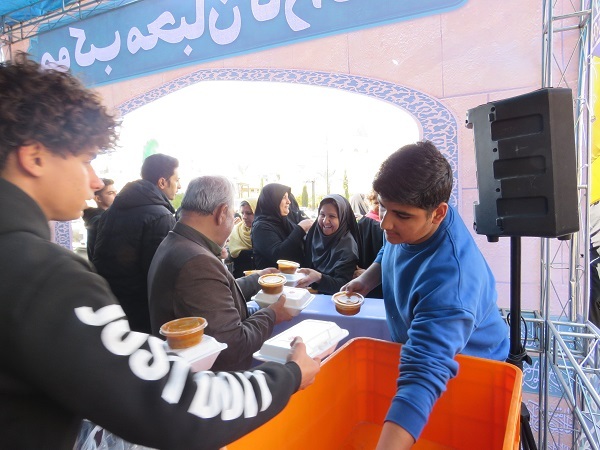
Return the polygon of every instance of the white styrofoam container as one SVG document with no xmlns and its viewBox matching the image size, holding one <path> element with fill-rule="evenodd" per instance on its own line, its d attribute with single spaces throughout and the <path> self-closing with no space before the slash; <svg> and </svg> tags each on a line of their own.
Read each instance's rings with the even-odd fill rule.
<svg viewBox="0 0 600 450">
<path fill-rule="evenodd" d="M 308 319 L 302 321 L 279 334 L 266 340 L 261 349 L 253 354 L 254 358 L 263 361 L 272 361 L 281 363 L 285 363 L 289 354 L 291 353 L 291 343 L 296 336 L 300 336 L 305 344 L 307 352 L 310 357 L 319 357 L 322 359 L 330 355 L 335 349 L 338 343 L 349 334 L 348 330 L 341 329 L 335 322 Z"/>
<path fill-rule="evenodd" d="M 297 272 L 293 274 L 289 274 L 283 273 L 287 280 L 285 284 L 285 286 L 295 287 L 301 279 L 305 277 L 306 275 L 307 274 Z"/>
<path fill-rule="evenodd" d="M 306 289 L 284 286 L 282 293 L 286 296 L 285 308 L 287 312 L 293 316 L 296 316 L 314 300 L 315 296 Z M 255 296 L 250 299 L 253 300 L 262 308 L 267 307 L 277 301 L 281 294 L 265 294 L 261 289 Z"/>
<path fill-rule="evenodd" d="M 228 345 L 220 342 L 205 333 L 200 343 L 191 347 L 183 349 L 171 349 L 166 342 L 164 344 L 167 351 L 174 352 L 189 362 L 193 371 L 196 372 L 207 370 L 211 368 L 221 351 L 228 347 Z"/>
</svg>

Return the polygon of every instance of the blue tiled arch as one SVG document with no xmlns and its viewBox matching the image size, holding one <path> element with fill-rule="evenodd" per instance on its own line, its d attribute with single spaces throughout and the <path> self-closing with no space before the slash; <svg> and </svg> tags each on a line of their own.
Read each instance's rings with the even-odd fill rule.
<svg viewBox="0 0 600 450">
<path fill-rule="evenodd" d="M 339 73 L 286 69 L 202 69 L 176 79 L 118 105 L 120 112 L 124 115 L 138 108 L 178 90 L 202 81 L 223 80 L 274 82 L 281 82 L 329 87 L 369 96 L 392 104 L 401 108 L 413 116 L 422 128 L 422 138 L 433 142 L 444 154 L 452 166 L 454 182 L 450 203 L 456 207 L 458 203 L 458 152 L 457 123 L 452 113 L 438 100 L 422 92 L 403 86 L 389 82 L 366 77 Z"/>
<path fill-rule="evenodd" d="M 72 235 L 71 222 L 62 222 L 58 221 L 56 222 L 52 222 L 54 226 L 54 230 L 53 237 L 54 242 L 72 251 Z"/>
<path fill-rule="evenodd" d="M 123 115 L 178 90 L 202 81 L 224 80 L 272 82 L 280 82 L 329 87 L 369 96 L 393 104 L 411 114 L 420 125 L 423 139 L 432 141 L 443 153 L 450 163 L 453 171 L 454 183 L 450 204 L 458 206 L 458 137 L 457 123 L 452 113 L 437 99 L 420 91 L 386 81 L 360 76 L 339 73 L 286 69 L 203 69 L 178 78 L 122 103 L 117 107 Z M 70 224 L 57 222 L 55 226 L 56 241 L 66 247 L 71 247 Z"/>
</svg>

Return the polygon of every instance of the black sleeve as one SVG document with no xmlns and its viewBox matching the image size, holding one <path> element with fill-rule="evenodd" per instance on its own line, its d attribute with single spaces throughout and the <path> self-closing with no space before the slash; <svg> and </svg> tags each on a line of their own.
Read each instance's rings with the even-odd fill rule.
<svg viewBox="0 0 600 450">
<path fill-rule="evenodd" d="M 184 449 L 216 449 L 233 441 L 264 423 L 282 410 L 301 383 L 301 372 L 295 363 L 280 364 L 267 363 L 245 372 L 191 373 L 188 364 L 176 355 L 166 353 L 161 339 L 141 333 L 130 332 L 126 318 L 104 279 L 89 270 L 83 261 L 64 256 L 51 265 L 44 264 L 30 269 L 39 274 L 35 289 L 27 289 L 20 297 L 14 320 L 27 326 L 16 327 L 12 341 L 11 361 L 6 361 L 14 376 L 27 381 L 37 395 L 47 399 L 75 416 L 86 418 L 128 441 L 155 448 Z"/>
<path fill-rule="evenodd" d="M 300 226 L 294 225 L 293 231 L 283 240 L 277 230 L 268 224 L 260 224 L 252 229 L 252 237 L 254 250 L 259 253 L 274 267 L 278 259 L 289 259 L 300 263 L 303 258 L 303 252 L 305 232 Z M 258 268 L 262 269 L 268 266 Z"/>
<path fill-rule="evenodd" d="M 88 259 L 91 262 L 93 259 L 94 248 L 96 240 L 96 237 L 99 219 L 100 219 L 100 215 L 91 218 L 89 225 L 86 228 L 87 235 L 86 244 Z"/>
<path fill-rule="evenodd" d="M 319 283 L 314 283 L 313 288 L 317 290 L 319 293 L 328 294 L 333 294 L 340 291 L 341 287 L 350 281 L 351 281 L 358 262 L 358 259 L 342 263 L 336 266 L 335 271 L 332 275 L 322 274 L 322 277 Z"/>
<path fill-rule="evenodd" d="M 359 266 L 364 269 L 367 269 L 374 261 L 379 251 L 383 245 L 383 231 L 380 227 L 379 222 L 376 221 L 368 217 L 363 217 L 358 223 L 358 228 L 361 235 L 362 241 L 361 253 L 359 259 Z"/>
</svg>

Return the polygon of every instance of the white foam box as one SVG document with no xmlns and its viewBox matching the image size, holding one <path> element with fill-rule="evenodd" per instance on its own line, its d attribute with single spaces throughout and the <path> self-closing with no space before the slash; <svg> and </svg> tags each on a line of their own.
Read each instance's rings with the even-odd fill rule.
<svg viewBox="0 0 600 450">
<path fill-rule="evenodd" d="M 297 272 L 293 274 L 282 273 L 286 278 L 287 282 L 286 280 L 285 286 L 295 287 L 301 279 L 307 276 L 303 273 L 301 273 Z"/>
<path fill-rule="evenodd" d="M 171 349 L 166 342 L 164 344 L 167 351 L 176 353 L 190 363 L 192 370 L 196 372 L 207 370 L 211 368 L 221 351 L 228 347 L 227 344 L 219 342 L 214 338 L 208 335 L 204 334 L 200 343 L 194 346 L 184 349 Z"/>
<path fill-rule="evenodd" d="M 282 292 L 286 297 L 285 308 L 287 312 L 293 316 L 296 316 L 314 300 L 315 296 L 308 291 L 307 289 L 284 286 Z M 250 300 L 254 300 L 261 308 L 267 307 L 277 301 L 281 294 L 266 294 L 261 290 Z"/>
<path fill-rule="evenodd" d="M 253 354 L 254 358 L 263 361 L 272 361 L 281 363 L 285 363 L 289 354 L 291 353 L 291 343 L 296 336 L 300 336 L 305 344 L 308 355 L 312 357 L 318 357 L 322 359 L 330 355 L 335 349 L 340 341 L 349 334 L 348 330 L 341 329 L 335 322 L 308 319 L 302 321 L 279 334 L 268 339 L 263 345 L 259 351 Z"/>
</svg>

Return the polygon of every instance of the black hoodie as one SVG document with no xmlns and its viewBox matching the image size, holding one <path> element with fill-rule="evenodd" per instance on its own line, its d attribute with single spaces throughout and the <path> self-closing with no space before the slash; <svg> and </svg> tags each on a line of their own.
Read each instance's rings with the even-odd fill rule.
<svg viewBox="0 0 600 450">
<path fill-rule="evenodd" d="M 87 240 L 86 238 L 88 259 L 90 261 L 94 260 L 93 259 L 93 253 L 95 245 L 98 224 L 100 217 L 104 211 L 103 209 L 91 207 L 92 208 L 86 208 L 83 212 L 83 218 L 85 226 L 87 233 Z"/>
<path fill-rule="evenodd" d="M 128 333 L 127 320 L 104 279 L 94 273 L 87 261 L 70 251 L 50 242 L 50 231 L 43 212 L 34 201 L 16 186 L 0 178 L 0 210 L 10 213 L 0 214 L 0 336 L 3 344 L 0 348 L 0 449 L 73 449 L 78 430 L 84 417 L 129 441 L 154 448 L 195 450 L 220 448 L 261 425 L 283 409 L 292 394 L 300 385 L 301 374 L 297 363 L 266 363 L 249 372 L 191 374 L 188 365 L 175 355 L 166 353 L 162 341 L 157 337 Z"/>
<path fill-rule="evenodd" d="M 100 275 L 107 279 L 113 292 L 120 302 L 129 319 L 132 330 L 151 333 L 147 289 L 147 275 L 154 253 L 164 238 L 175 224 L 174 209 L 168 199 L 157 186 L 146 180 L 137 180 L 127 184 L 116 197 L 111 207 L 102 214 L 99 222 L 93 258 L 93 262 Z"/>
</svg>

